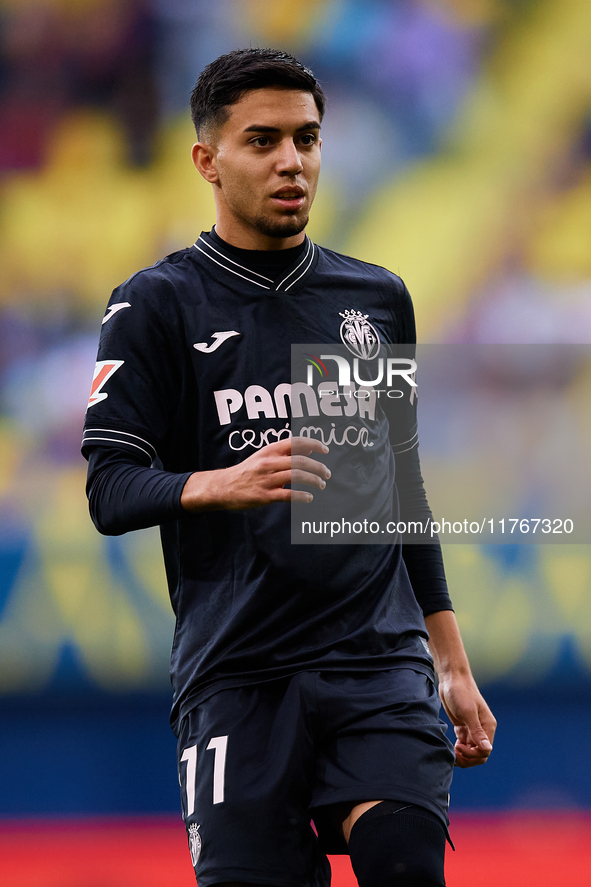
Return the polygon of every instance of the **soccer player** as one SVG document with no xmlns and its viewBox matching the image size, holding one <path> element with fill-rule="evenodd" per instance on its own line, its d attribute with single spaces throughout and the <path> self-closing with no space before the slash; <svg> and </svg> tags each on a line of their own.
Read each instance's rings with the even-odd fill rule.
<svg viewBox="0 0 591 887">
<path fill-rule="evenodd" d="M 223 55 L 203 70 L 190 101 L 198 140 L 191 153 L 196 169 L 213 186 L 217 224 L 188 247 L 135 274 L 114 291 L 105 314 L 82 447 L 89 462 L 88 493 L 92 517 L 99 530 L 110 535 L 159 524 L 176 627 L 171 658 L 173 693 L 172 724 L 178 739 L 179 780 L 192 860 L 200 887 L 263 884 L 273 887 L 314 887 L 331 883 L 326 853 L 349 853 L 360 886 L 442 885 L 452 764 L 467 767 L 483 763 L 489 755 L 496 724 L 471 675 L 447 591 L 439 545 L 291 545 L 290 506 L 303 511 L 332 488 L 352 488 L 362 464 L 354 459 L 364 446 L 382 468 L 374 491 L 416 514 L 429 514 L 419 470 L 415 429 L 387 428 L 382 410 L 342 393 L 331 396 L 329 415 L 335 415 L 328 448 L 319 431 L 319 394 L 310 383 L 290 384 L 291 343 L 341 343 L 368 362 L 382 345 L 416 342 L 412 305 L 403 281 L 386 270 L 319 248 L 304 235 L 319 176 L 324 95 L 313 74 L 288 53 L 252 48 Z M 440 699 L 434 685 L 434 665 L 439 677 L 439 694 L 456 730 L 455 754 L 439 715 Z M 351 163 L 362 162 L 361 146 L 352 136 Z"/>
</svg>

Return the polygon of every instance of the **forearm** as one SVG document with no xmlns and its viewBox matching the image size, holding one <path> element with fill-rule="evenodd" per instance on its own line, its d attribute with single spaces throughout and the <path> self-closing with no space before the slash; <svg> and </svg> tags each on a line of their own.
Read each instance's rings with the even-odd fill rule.
<svg viewBox="0 0 591 887">
<path fill-rule="evenodd" d="M 432 538 L 428 531 L 420 535 L 422 541 L 418 542 L 413 534 L 403 538 L 402 554 L 415 595 L 425 617 L 433 613 L 445 610 L 452 610 L 452 604 L 449 596 L 440 544 L 437 537 Z M 410 450 L 396 455 L 396 480 L 400 509 L 400 519 L 407 525 L 420 523 L 423 528 L 429 527 L 432 516 L 427 499 L 420 467 L 418 448 L 414 447 Z"/>
<path fill-rule="evenodd" d="M 471 676 L 471 670 L 455 614 L 452 610 L 443 610 L 426 616 L 425 621 L 429 635 L 429 644 L 434 660 L 435 668 L 440 679 L 453 676 Z"/>
<path fill-rule="evenodd" d="M 181 505 L 184 510 L 194 513 L 232 508 L 233 501 L 228 491 L 230 484 L 230 469 L 218 469 L 196 472 L 190 475 L 185 482 L 180 499 Z"/>
</svg>

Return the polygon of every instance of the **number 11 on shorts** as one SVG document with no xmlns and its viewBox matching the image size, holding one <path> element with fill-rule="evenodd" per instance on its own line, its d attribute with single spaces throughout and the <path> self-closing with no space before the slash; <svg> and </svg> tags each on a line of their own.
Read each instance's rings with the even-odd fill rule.
<svg viewBox="0 0 591 887">
<path fill-rule="evenodd" d="M 224 802 L 225 770 L 228 736 L 212 737 L 205 750 L 214 750 L 213 787 L 213 805 Z M 187 762 L 186 775 L 186 802 L 187 818 L 194 813 L 195 805 L 195 793 L 197 758 L 197 744 L 184 749 L 180 762 Z"/>
</svg>

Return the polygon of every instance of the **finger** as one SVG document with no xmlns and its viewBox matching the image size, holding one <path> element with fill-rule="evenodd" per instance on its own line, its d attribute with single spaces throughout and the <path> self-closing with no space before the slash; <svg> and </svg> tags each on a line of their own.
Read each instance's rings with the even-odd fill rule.
<svg viewBox="0 0 591 887">
<path fill-rule="evenodd" d="M 294 490 L 284 487 L 279 487 L 268 490 L 265 495 L 265 501 L 260 504 L 268 504 L 276 502 L 291 502 L 308 503 L 314 500 L 313 493 L 302 490 Z"/>
<path fill-rule="evenodd" d="M 461 734 L 456 729 L 456 736 L 465 741 L 467 745 L 479 747 L 489 755 L 492 750 L 492 744 L 481 722 L 478 709 L 474 709 L 466 712 L 461 726 L 467 729 L 467 735 Z"/>
<path fill-rule="evenodd" d="M 497 726 L 497 722 L 489 709 L 487 718 L 481 716 L 481 722 L 487 736 L 491 743 L 494 741 Z"/>
<path fill-rule="evenodd" d="M 455 746 L 458 751 L 466 757 L 470 758 L 487 757 L 490 755 L 490 751 L 482 748 L 476 745 L 463 743 L 458 741 Z"/>
<path fill-rule="evenodd" d="M 312 452 L 327 454 L 330 449 L 319 440 L 311 438 L 294 437 L 290 439 L 291 447 L 291 453 L 294 455 L 306 455 Z"/>
<path fill-rule="evenodd" d="M 479 766 L 486 763 L 488 759 L 488 755 L 481 754 L 478 756 L 472 756 L 465 754 L 456 749 L 455 754 L 456 760 L 455 762 L 458 767 L 465 769 Z"/>
<path fill-rule="evenodd" d="M 325 452 L 319 448 L 323 446 L 321 442 L 311 439 L 311 440 L 300 438 L 287 437 L 281 440 L 266 444 L 262 449 L 258 451 L 260 455 L 271 456 L 288 456 L 292 453 L 293 441 L 305 441 L 306 445 L 310 443 L 314 445 L 313 447 L 307 446 L 305 448 L 296 443 L 297 450 L 311 452 L 313 450 L 319 452 Z"/>
<path fill-rule="evenodd" d="M 288 484 L 295 484 L 309 486 L 319 489 L 324 489 L 326 486 L 326 481 L 321 477 L 314 473 L 298 470 L 289 470 L 277 471 L 268 475 L 263 482 L 269 490 L 281 488 Z"/>
<path fill-rule="evenodd" d="M 327 466 L 322 463 L 308 457 L 300 455 L 295 456 L 276 458 L 269 460 L 261 461 L 259 467 L 259 471 L 265 474 L 282 473 L 286 471 L 301 471 L 312 473 L 326 481 L 331 477 L 331 473 Z"/>
<path fill-rule="evenodd" d="M 320 440 L 312 438 L 294 437 L 290 437 L 279 441 L 269 444 L 264 447 L 264 451 L 269 454 L 273 453 L 280 454 L 308 454 L 311 452 L 316 452 L 325 454 L 329 452 L 329 448 L 323 444 Z"/>
<path fill-rule="evenodd" d="M 455 766 L 456 766 L 462 769 L 468 769 L 479 765 L 485 762 L 485 761 L 474 762 L 465 758 L 456 752 Z"/>
<path fill-rule="evenodd" d="M 315 487 L 319 489 L 324 489 L 326 486 L 326 482 L 324 478 L 315 473 L 313 473 L 299 469 L 295 469 L 291 471 L 291 480 L 289 482 L 293 484 L 309 486 Z"/>
<path fill-rule="evenodd" d="M 482 726 L 480 726 L 475 730 L 470 731 L 471 738 L 478 747 L 488 754 L 491 752 L 493 747 L 491 742 Z"/>
<path fill-rule="evenodd" d="M 308 457 L 300 455 L 291 456 L 291 465 L 292 471 L 297 470 L 301 470 L 316 474 L 325 480 L 329 480 L 331 473 L 327 466 L 322 463 Z"/>
<path fill-rule="evenodd" d="M 293 502 L 308 503 L 314 500 L 313 494 L 307 491 L 299 491 L 284 487 L 282 488 L 274 488 L 268 491 L 267 496 L 267 501 L 263 504 L 268 504 L 276 502 Z"/>
<path fill-rule="evenodd" d="M 292 490 L 284 490 L 285 493 L 289 494 L 289 499 L 291 502 L 308 503 L 312 502 L 314 498 L 313 494 L 308 492 L 302 491 Z"/>
<path fill-rule="evenodd" d="M 468 745 L 469 741 L 469 733 L 467 727 L 462 725 L 454 726 L 454 731 L 456 736 L 457 742 L 456 744 L 464 745 Z"/>
<path fill-rule="evenodd" d="M 486 762 L 491 752 L 478 746 L 464 744 L 460 742 L 456 742 L 455 749 L 456 758 L 459 766 L 475 766 Z"/>
<path fill-rule="evenodd" d="M 260 459 L 258 469 L 261 474 L 270 474 L 288 471 L 297 469 L 313 473 L 326 480 L 331 477 L 331 473 L 327 466 L 322 463 L 308 457 L 302 455 L 269 457 L 269 453 Z"/>
</svg>

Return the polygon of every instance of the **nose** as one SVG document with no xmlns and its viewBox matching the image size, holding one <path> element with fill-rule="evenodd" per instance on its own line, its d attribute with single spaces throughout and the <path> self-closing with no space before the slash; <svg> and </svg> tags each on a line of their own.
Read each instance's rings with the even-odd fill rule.
<svg viewBox="0 0 591 887">
<path fill-rule="evenodd" d="M 279 175 L 295 175 L 303 171 L 303 167 L 299 151 L 292 138 L 287 138 L 281 141 L 280 149 L 277 154 L 277 162 Z"/>
</svg>

